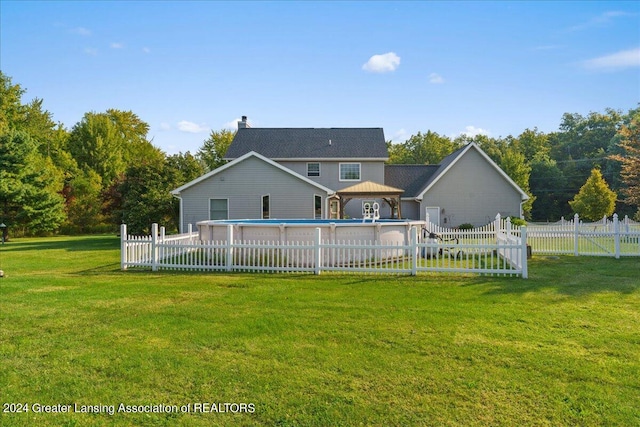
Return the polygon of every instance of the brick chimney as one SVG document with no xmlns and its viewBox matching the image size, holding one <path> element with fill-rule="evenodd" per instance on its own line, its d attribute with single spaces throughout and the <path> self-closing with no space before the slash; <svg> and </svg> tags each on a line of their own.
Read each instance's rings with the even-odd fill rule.
<svg viewBox="0 0 640 427">
<path fill-rule="evenodd" d="M 238 129 L 248 128 L 250 127 L 247 122 L 247 116 L 242 116 L 241 120 L 237 122 L 238 126 Z"/>
</svg>

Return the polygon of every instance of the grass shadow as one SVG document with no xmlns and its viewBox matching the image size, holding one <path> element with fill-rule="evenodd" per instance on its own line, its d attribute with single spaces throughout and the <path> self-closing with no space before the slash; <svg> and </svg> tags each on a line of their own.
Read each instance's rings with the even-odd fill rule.
<svg viewBox="0 0 640 427">
<path fill-rule="evenodd" d="M 579 296 L 607 292 L 614 292 L 622 294 L 631 294 L 640 291 L 640 263 L 637 258 L 625 258 L 617 259 L 609 257 L 537 256 L 529 262 L 529 279 L 507 279 L 493 278 L 488 280 L 480 278 L 464 286 L 471 286 L 483 284 L 492 286 L 486 293 L 490 295 L 503 294 L 522 294 L 553 291 L 559 294 L 570 296 Z"/>
<path fill-rule="evenodd" d="M 121 273 L 123 272 L 120 267 L 120 263 L 110 263 L 101 265 L 88 269 L 81 270 L 73 273 L 75 274 L 85 276 L 95 275 L 96 276 L 100 275 Z"/>
<path fill-rule="evenodd" d="M 120 248 L 120 239 L 114 235 L 102 235 L 100 236 L 81 236 L 77 237 L 65 236 L 42 239 L 16 239 L 6 243 L 0 248 L 0 250 L 8 252 L 38 251 L 47 250 L 87 251 L 112 250 Z"/>
</svg>

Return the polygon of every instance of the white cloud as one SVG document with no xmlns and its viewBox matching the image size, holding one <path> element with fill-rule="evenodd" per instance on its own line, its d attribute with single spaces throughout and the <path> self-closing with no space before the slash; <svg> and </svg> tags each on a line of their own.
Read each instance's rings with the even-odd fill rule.
<svg viewBox="0 0 640 427">
<path fill-rule="evenodd" d="M 459 133 L 460 136 L 464 136 L 473 137 L 480 135 L 487 135 L 487 136 L 491 133 L 487 130 L 470 125 L 465 127 L 465 131 Z"/>
<path fill-rule="evenodd" d="M 400 64 L 400 57 L 393 52 L 389 52 L 384 54 L 374 55 L 362 66 L 362 69 L 369 72 L 382 73 L 391 72 L 396 70 Z"/>
<path fill-rule="evenodd" d="M 149 53 L 152 51 L 147 47 L 143 47 L 143 50 L 142 48 L 143 53 Z"/>
<path fill-rule="evenodd" d="M 431 73 L 429 76 L 429 83 L 434 84 L 443 84 L 445 80 L 444 79 L 443 77 L 436 73 Z"/>
<path fill-rule="evenodd" d="M 71 33 L 82 36 L 89 36 L 92 34 L 90 30 L 86 28 L 82 27 L 77 27 L 69 30 Z"/>
<path fill-rule="evenodd" d="M 392 143 L 402 143 L 406 141 L 409 137 L 409 136 L 407 132 L 404 128 L 400 129 L 394 133 L 391 139 Z"/>
<path fill-rule="evenodd" d="M 111 43 L 110 46 L 113 49 L 120 49 L 124 48 L 124 44 L 120 43 L 113 42 L 115 43 Z"/>
<path fill-rule="evenodd" d="M 609 70 L 609 71 L 635 67 L 640 67 L 640 48 L 633 49 L 622 51 L 584 61 L 582 64 L 585 68 L 593 70 Z"/>
<path fill-rule="evenodd" d="M 569 28 L 568 31 L 572 32 L 575 31 L 580 31 L 596 27 L 604 27 L 610 25 L 616 18 L 628 16 L 634 16 L 634 14 L 626 12 L 620 11 L 609 11 L 601 14 L 585 22 L 576 25 Z"/>
<path fill-rule="evenodd" d="M 230 121 L 224 124 L 223 127 L 225 129 L 237 130 L 237 122 L 241 120 L 241 118 L 237 118 L 235 119 Z"/>
<path fill-rule="evenodd" d="M 86 48 L 85 47 L 84 52 L 89 55 L 96 56 L 98 54 L 98 50 L 95 48 Z"/>
<path fill-rule="evenodd" d="M 199 125 L 195 123 L 183 120 L 183 121 L 178 122 L 178 129 L 181 131 L 191 133 L 198 133 L 205 132 L 209 131 L 209 128 L 204 124 Z"/>
<path fill-rule="evenodd" d="M 161 122 L 163 123 L 160 123 L 159 127 L 161 131 L 167 131 L 171 129 L 171 125 L 165 122 Z"/>
</svg>

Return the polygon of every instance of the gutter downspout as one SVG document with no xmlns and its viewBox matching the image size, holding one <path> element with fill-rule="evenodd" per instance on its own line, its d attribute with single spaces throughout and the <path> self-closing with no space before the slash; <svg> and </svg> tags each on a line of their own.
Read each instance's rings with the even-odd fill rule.
<svg viewBox="0 0 640 427">
<path fill-rule="evenodd" d="M 331 214 L 330 207 L 330 199 L 334 197 L 336 193 L 334 192 L 330 194 L 328 192 L 327 195 L 325 199 L 325 219 L 330 219 Z"/>
</svg>

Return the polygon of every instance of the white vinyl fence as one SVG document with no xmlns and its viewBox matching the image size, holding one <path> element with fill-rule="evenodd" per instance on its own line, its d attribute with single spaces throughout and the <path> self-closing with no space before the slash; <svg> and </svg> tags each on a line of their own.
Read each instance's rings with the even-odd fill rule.
<svg viewBox="0 0 640 427">
<path fill-rule="evenodd" d="M 531 246 L 534 254 L 560 255 L 562 254 L 596 256 L 608 256 L 618 258 L 628 256 L 640 256 L 640 223 L 632 221 L 627 217 L 620 221 L 616 213 L 611 220 L 604 218 L 600 222 L 590 223 L 581 222 L 577 213 L 572 220 L 562 220 L 558 223 L 548 224 L 528 224 L 528 242 Z"/>
<path fill-rule="evenodd" d="M 315 238 L 311 241 L 294 242 L 242 241 L 234 240 L 232 224 L 228 226 L 226 239 L 219 241 L 204 241 L 199 239 L 198 233 L 190 232 L 176 236 L 165 236 L 163 228 L 159 229 L 157 224 L 153 224 L 151 236 L 128 236 L 125 224 L 121 228 L 121 268 L 145 267 L 154 270 L 162 269 L 208 271 L 287 272 L 305 272 L 317 274 L 324 272 L 343 272 L 390 274 L 415 274 L 431 272 L 445 272 L 511 275 L 527 278 L 526 231 L 524 226 L 517 235 L 509 233 L 499 233 L 483 241 L 447 241 L 423 238 L 423 233 L 413 226 L 407 244 L 395 244 L 367 241 L 329 241 L 321 239 L 320 229 L 316 229 Z"/>
<path fill-rule="evenodd" d="M 609 256 L 617 258 L 629 256 L 640 256 L 640 223 L 632 221 L 627 216 L 621 222 L 615 213 L 611 219 L 604 218 L 600 221 L 593 223 L 583 223 L 576 214 L 572 220 L 562 220 L 556 223 L 531 223 L 527 225 L 527 232 L 526 241 L 533 255 L 541 255 Z M 430 231 L 439 235 L 445 240 L 455 239 L 461 242 L 489 242 L 496 238 L 510 240 L 519 237 L 521 233 L 521 227 L 512 226 L 509 218 L 501 218 L 499 214 L 494 221 L 484 226 L 466 230 L 443 228 L 428 222 L 428 215 L 426 228 Z"/>
</svg>

